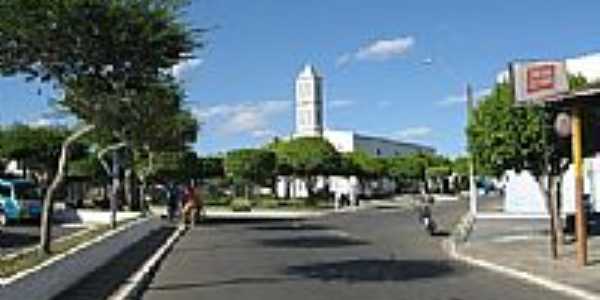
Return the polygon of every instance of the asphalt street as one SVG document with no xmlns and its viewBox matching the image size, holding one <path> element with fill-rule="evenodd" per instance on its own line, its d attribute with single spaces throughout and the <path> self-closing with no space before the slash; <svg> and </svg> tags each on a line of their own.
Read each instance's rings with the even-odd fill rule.
<svg viewBox="0 0 600 300">
<path fill-rule="evenodd" d="M 429 237 L 418 225 L 415 213 L 404 209 L 381 207 L 352 213 L 336 214 L 321 218 L 301 221 L 270 221 L 266 220 L 214 222 L 189 231 L 178 243 L 162 265 L 142 297 L 146 300 L 229 299 L 259 300 L 270 299 L 302 300 L 313 299 L 417 299 L 456 300 L 479 299 L 566 299 L 566 297 L 519 281 L 449 260 L 441 247 L 441 241 L 446 235 L 450 223 L 460 215 L 465 205 L 446 203 L 436 208 L 433 213 L 444 226 L 437 237 Z"/>
</svg>

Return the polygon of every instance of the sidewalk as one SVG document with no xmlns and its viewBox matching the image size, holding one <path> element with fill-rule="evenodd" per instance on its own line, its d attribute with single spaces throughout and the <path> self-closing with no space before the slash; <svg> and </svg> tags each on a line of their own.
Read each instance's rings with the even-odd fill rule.
<svg viewBox="0 0 600 300">
<path fill-rule="evenodd" d="M 576 266 L 575 257 L 575 244 L 563 245 L 559 260 L 553 260 L 550 256 L 550 249 L 548 233 L 548 220 L 477 219 L 474 229 L 466 243 L 456 245 L 456 254 L 468 262 L 481 262 L 482 266 L 526 280 L 585 299 L 600 299 L 600 236 L 590 236 L 589 243 L 589 266 L 581 269 Z"/>
<path fill-rule="evenodd" d="M 90 274 L 76 285 L 64 291 L 58 296 L 53 299 L 57 300 L 77 300 L 100 299 L 107 299 L 116 292 L 145 262 L 148 259 L 152 256 L 169 237 L 176 228 L 167 224 L 165 224 L 140 241 L 132 245 L 115 258 L 109 263 Z"/>
</svg>

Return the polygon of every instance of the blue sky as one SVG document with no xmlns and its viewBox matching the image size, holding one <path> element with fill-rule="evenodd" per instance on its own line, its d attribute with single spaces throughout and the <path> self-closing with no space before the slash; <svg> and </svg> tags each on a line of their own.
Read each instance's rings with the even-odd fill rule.
<svg viewBox="0 0 600 300">
<path fill-rule="evenodd" d="M 467 82 L 472 83 L 476 90 L 483 91 L 493 85 L 496 75 L 511 59 L 534 58 L 567 58 L 600 51 L 600 28 L 597 13 L 600 9 L 600 2 L 592 0 L 570 3 L 554 0 L 508 1 L 441 1 L 427 0 L 413 1 L 313 0 L 293 1 L 271 0 L 236 1 L 228 0 L 193 0 L 184 17 L 192 26 L 213 28 L 205 37 L 207 46 L 197 52 L 198 59 L 181 65 L 177 71 L 187 90 L 189 106 L 204 123 L 196 149 L 204 155 L 234 148 L 261 145 L 273 135 L 288 135 L 293 129 L 293 81 L 305 62 L 314 64 L 325 78 L 326 126 L 333 129 L 351 129 L 359 132 L 424 143 L 436 147 L 440 153 L 455 155 L 464 151 L 464 105 L 460 97 Z M 44 123 L 48 116 L 48 97 L 54 93 L 49 89 L 26 83 L 21 79 L 2 79 L 0 83 L 0 123 L 6 124 L 15 122 Z"/>
</svg>

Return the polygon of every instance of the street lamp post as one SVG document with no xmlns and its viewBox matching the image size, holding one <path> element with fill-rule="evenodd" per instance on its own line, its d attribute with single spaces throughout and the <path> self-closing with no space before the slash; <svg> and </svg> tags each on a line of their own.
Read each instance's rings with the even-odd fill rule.
<svg viewBox="0 0 600 300">
<path fill-rule="evenodd" d="M 469 151 L 469 207 L 471 215 L 476 216 L 478 211 L 477 206 L 477 190 L 475 176 L 475 158 L 474 154 Z M 471 121 L 474 108 L 473 91 L 471 85 L 467 84 L 466 88 L 467 106 L 467 127 Z M 468 144 L 468 134 L 467 136 L 467 146 Z"/>
</svg>

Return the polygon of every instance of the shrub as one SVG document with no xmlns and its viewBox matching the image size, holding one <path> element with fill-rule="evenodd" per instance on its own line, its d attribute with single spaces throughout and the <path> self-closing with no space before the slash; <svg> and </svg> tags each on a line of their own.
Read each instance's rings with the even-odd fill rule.
<svg viewBox="0 0 600 300">
<path fill-rule="evenodd" d="M 265 198 L 257 200 L 257 206 L 263 208 L 268 208 L 270 209 L 279 207 L 279 200 L 271 198 Z"/>
<path fill-rule="evenodd" d="M 252 206 L 250 201 L 247 199 L 239 198 L 233 200 L 230 205 L 232 211 L 237 212 L 246 212 L 251 211 Z"/>
<path fill-rule="evenodd" d="M 205 205 L 208 206 L 229 206 L 231 203 L 231 199 L 227 197 L 208 197 L 205 202 Z"/>
</svg>

